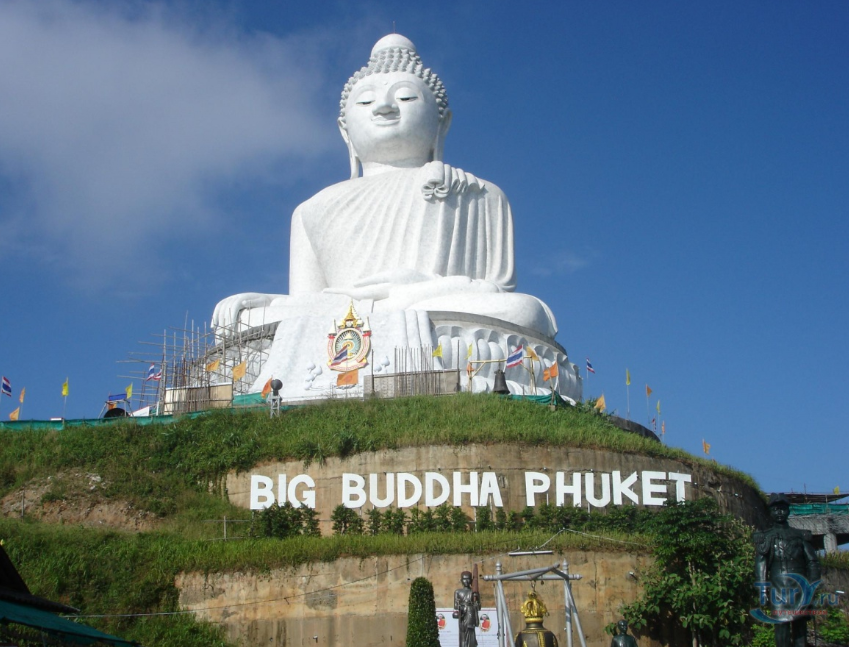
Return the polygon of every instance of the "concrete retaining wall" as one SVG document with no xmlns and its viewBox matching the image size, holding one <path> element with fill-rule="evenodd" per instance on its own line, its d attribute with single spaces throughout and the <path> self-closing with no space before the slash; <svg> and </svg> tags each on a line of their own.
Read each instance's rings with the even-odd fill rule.
<svg viewBox="0 0 849 647">
<path fill-rule="evenodd" d="M 177 579 L 181 608 L 194 609 L 199 617 L 223 625 L 229 637 L 247 646 L 291 647 L 296 646 L 342 647 L 403 646 L 405 642 L 409 590 L 412 579 L 423 575 L 433 582 L 437 607 L 453 607 L 453 592 L 459 585 L 459 575 L 477 561 L 481 575 L 495 573 L 495 560 L 468 555 L 413 555 L 340 560 L 260 573 L 201 574 L 188 572 Z M 649 563 L 648 558 L 613 552 L 575 552 L 564 556 L 502 557 L 505 572 L 551 565 L 566 558 L 571 572 L 584 576 L 572 585 L 588 647 L 608 647 L 612 638 L 603 632 L 604 625 L 620 619 L 619 606 L 637 598 L 639 583 L 628 571 L 638 573 Z M 560 645 L 565 645 L 562 584 L 549 582 L 536 588 L 551 613 L 544 624 L 557 634 Z M 518 610 L 527 593 L 528 583 L 505 584 L 514 631 L 524 626 Z M 492 584 L 480 580 L 483 607 L 495 607 Z M 641 637 L 640 647 L 657 647 L 657 643 Z"/>
</svg>

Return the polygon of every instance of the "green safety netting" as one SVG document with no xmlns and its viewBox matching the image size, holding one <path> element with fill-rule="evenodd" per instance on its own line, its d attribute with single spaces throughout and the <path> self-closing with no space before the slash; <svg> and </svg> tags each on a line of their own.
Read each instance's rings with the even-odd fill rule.
<svg viewBox="0 0 849 647">
<path fill-rule="evenodd" d="M 14 430 L 31 429 L 60 429 L 79 426 L 101 426 L 131 422 L 139 425 L 162 424 L 168 424 L 180 418 L 194 418 L 210 413 L 209 410 L 182 414 L 178 416 L 165 415 L 161 416 L 127 417 L 57 420 L 34 420 L 0 421 L 0 429 Z M 234 396 L 231 407 L 237 408 L 254 407 L 267 404 L 261 393 L 253 393 Z M 548 405 L 552 403 L 551 395 L 514 395 L 507 396 L 511 399 L 524 400 L 544 405 Z M 572 406 L 568 402 L 555 392 L 555 406 Z M 280 407 L 280 411 L 296 408 L 292 405 L 285 405 Z"/>
<path fill-rule="evenodd" d="M 162 416 L 126 417 L 83 419 L 53 420 L 34 420 L 0 421 L 0 429 L 17 430 L 28 429 L 60 429 L 68 427 L 87 426 L 103 426 L 131 422 L 139 425 L 162 424 L 168 424 L 178 419 L 187 418 L 195 418 L 199 416 L 206 415 L 209 411 L 200 411 L 173 416 L 167 415 Z"/>
<path fill-rule="evenodd" d="M 34 608 L 0 600 L 0 624 L 18 624 L 47 633 L 60 638 L 65 642 L 83 645 L 102 644 L 120 646 L 134 646 L 138 644 L 99 631 L 86 625 L 74 622 L 51 613 Z"/>
<path fill-rule="evenodd" d="M 790 507 L 790 514 L 796 516 L 802 516 L 816 514 L 841 515 L 849 514 L 849 504 L 792 504 Z"/>
</svg>

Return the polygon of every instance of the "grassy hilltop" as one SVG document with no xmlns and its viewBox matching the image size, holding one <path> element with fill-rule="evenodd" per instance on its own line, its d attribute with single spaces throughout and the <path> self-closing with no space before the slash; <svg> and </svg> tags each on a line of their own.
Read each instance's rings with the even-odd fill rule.
<svg viewBox="0 0 849 647">
<path fill-rule="evenodd" d="M 139 426 L 130 421 L 107 426 L 69 428 L 62 431 L 0 431 L 0 501 L 5 516 L 0 520 L 0 538 L 34 593 L 80 607 L 85 614 L 105 614 L 111 617 L 88 619 L 90 624 L 149 645 L 226 645 L 217 628 L 194 621 L 192 615 L 137 615 L 178 611 L 175 576 L 182 571 L 216 572 L 241 569 L 262 570 L 347 556 L 431 553 L 485 553 L 519 545 L 533 547 L 549 539 L 551 532 L 422 533 L 410 535 L 307 537 L 221 541 L 221 523 L 208 523 L 214 519 L 248 519 L 250 512 L 230 505 L 223 493 L 223 479 L 230 470 L 245 471 L 264 460 L 299 459 L 306 463 L 368 451 L 427 445 L 463 445 L 471 443 L 519 443 L 527 445 L 566 445 L 673 458 L 689 464 L 707 463 L 685 452 L 620 431 L 589 407 L 557 409 L 490 396 L 460 395 L 448 398 L 416 398 L 392 401 L 339 401 L 291 410 L 272 420 L 265 411 L 217 411 L 195 419 L 184 419 L 165 425 Z M 128 519 L 126 523 L 105 523 L 98 529 L 75 524 L 75 511 L 110 506 Z M 556 550 L 625 547 L 587 536 L 564 533 L 548 544 Z M 755 485 L 748 476 L 710 462 L 710 468 Z M 20 518 L 20 499 L 26 501 L 26 513 Z M 629 535 L 629 541 L 646 542 L 638 536 Z M 244 535 L 248 524 L 235 532 Z"/>
</svg>

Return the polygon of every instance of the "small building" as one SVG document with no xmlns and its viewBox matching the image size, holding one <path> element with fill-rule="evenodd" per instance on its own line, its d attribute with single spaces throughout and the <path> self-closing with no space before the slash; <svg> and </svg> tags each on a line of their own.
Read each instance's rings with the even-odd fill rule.
<svg viewBox="0 0 849 647">
<path fill-rule="evenodd" d="M 839 545 L 849 543 L 849 503 L 836 503 L 848 497 L 849 494 L 829 494 L 790 493 L 786 495 L 790 502 L 790 515 L 788 519 L 789 525 L 794 528 L 811 531 L 813 535 L 813 543 L 816 548 L 827 553 L 836 552 Z"/>
</svg>

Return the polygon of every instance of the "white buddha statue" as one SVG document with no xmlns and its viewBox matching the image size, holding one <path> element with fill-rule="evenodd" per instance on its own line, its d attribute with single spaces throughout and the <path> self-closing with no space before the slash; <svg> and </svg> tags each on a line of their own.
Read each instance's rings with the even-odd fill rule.
<svg viewBox="0 0 849 647">
<path fill-rule="evenodd" d="M 535 297 L 516 293 L 512 216 L 508 200 L 497 186 L 442 162 L 444 143 L 452 119 L 444 86 L 434 72 L 424 67 L 412 41 L 394 33 L 381 39 L 374 47 L 368 64 L 352 76 L 343 90 L 338 126 L 349 151 L 351 178 L 323 190 L 296 208 L 291 223 L 289 295 L 239 294 L 222 300 L 215 309 L 212 325 L 225 336 L 234 322 L 252 326 L 303 316 L 338 316 L 353 299 L 360 315 L 393 311 L 448 312 L 485 316 L 514 324 L 552 339 L 558 330 L 550 309 Z"/>
</svg>

